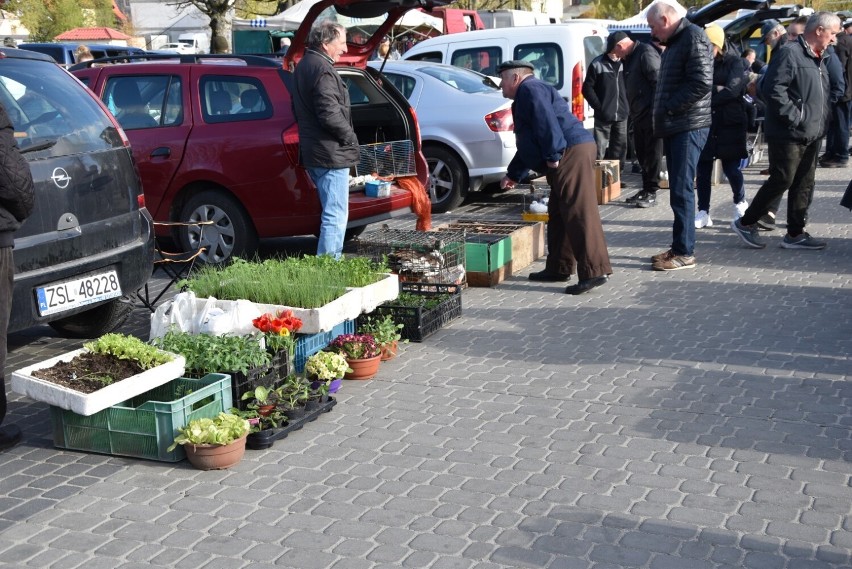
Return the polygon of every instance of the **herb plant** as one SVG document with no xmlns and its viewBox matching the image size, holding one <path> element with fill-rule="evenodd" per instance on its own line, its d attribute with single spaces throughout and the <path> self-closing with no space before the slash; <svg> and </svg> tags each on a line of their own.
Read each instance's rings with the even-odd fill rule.
<svg viewBox="0 0 852 569">
<path fill-rule="evenodd" d="M 385 315 L 367 316 L 364 324 L 360 326 L 360 332 L 372 335 L 380 346 L 387 345 L 401 340 L 401 335 L 400 331 L 404 328 L 404 324 L 397 324 L 393 319 L 392 314 L 383 314 Z"/>
<path fill-rule="evenodd" d="M 142 369 L 147 370 L 174 360 L 173 356 L 152 346 L 133 336 L 115 333 L 104 335 L 97 339 L 84 344 L 84 348 L 94 353 L 108 354 L 123 360 L 131 360 L 137 362 Z"/>
<path fill-rule="evenodd" d="M 191 373 L 203 376 L 209 373 L 224 372 L 240 372 L 246 375 L 250 369 L 268 365 L 271 361 L 270 355 L 261 345 L 257 337 L 252 335 L 241 336 L 224 334 L 219 336 L 204 334 L 193 334 L 171 330 L 161 337 L 153 340 L 154 345 L 162 349 L 183 355 L 186 359 L 186 369 Z"/>
</svg>

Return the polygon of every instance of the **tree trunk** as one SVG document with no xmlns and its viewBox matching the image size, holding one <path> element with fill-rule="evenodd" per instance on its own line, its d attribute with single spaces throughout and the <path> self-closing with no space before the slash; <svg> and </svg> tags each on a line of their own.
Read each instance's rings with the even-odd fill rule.
<svg viewBox="0 0 852 569">
<path fill-rule="evenodd" d="M 227 14 L 213 15 L 210 20 L 211 36 L 211 46 L 210 53 L 231 53 L 230 39 L 232 26 Z"/>
</svg>

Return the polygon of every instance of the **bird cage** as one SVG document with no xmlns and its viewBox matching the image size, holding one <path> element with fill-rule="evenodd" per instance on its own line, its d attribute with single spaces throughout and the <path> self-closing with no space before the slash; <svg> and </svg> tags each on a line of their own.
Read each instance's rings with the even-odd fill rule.
<svg viewBox="0 0 852 569">
<path fill-rule="evenodd" d="M 465 268 L 465 236 L 463 232 L 453 232 L 447 231 L 431 232 L 391 229 L 382 229 L 364 233 L 358 239 L 356 245 L 356 254 L 378 261 L 386 257 L 391 271 L 397 274 L 401 282 L 453 283 L 460 284 L 464 282 Z"/>
<path fill-rule="evenodd" d="M 415 159 L 414 146 L 411 140 L 394 141 L 369 144 L 359 146 L 359 161 L 356 167 L 356 174 L 360 176 L 370 175 L 382 177 L 413 176 L 417 175 Z"/>
</svg>

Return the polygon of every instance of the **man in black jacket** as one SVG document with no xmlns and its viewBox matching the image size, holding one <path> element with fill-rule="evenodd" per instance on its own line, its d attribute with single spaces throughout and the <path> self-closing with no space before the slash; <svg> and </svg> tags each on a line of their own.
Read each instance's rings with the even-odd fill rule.
<svg viewBox="0 0 852 569">
<path fill-rule="evenodd" d="M 669 250 L 652 257 L 652 269 L 662 271 L 667 271 L 691 268 L 696 264 L 694 253 L 695 237 L 694 214 L 695 200 L 693 187 L 698 159 L 707 138 L 711 121 L 712 60 L 710 43 L 703 29 L 679 16 L 674 7 L 658 1 L 648 9 L 647 19 L 653 35 L 666 46 L 662 56 L 661 68 L 653 105 L 654 134 L 663 139 L 670 185 L 670 202 L 674 215 L 672 246 Z"/>
<path fill-rule="evenodd" d="M 4 370 L 7 351 L 7 331 L 11 308 L 13 287 L 14 265 L 12 250 L 14 246 L 14 232 L 31 213 L 34 205 L 34 186 L 29 164 L 19 151 L 14 136 L 14 129 L 4 107 L 0 104 L 0 333 L 2 337 L 0 341 L 0 425 L 5 418 L 7 407 Z M 21 440 L 21 430 L 15 425 L 0 427 L 0 452 L 12 447 Z"/>
<path fill-rule="evenodd" d="M 840 19 L 832 13 L 819 12 L 809 19 L 804 32 L 795 42 L 786 43 L 774 53 L 760 87 L 766 104 L 765 130 L 769 157 L 769 177 L 758 191 L 742 218 L 732 223 L 732 228 L 748 247 L 761 249 L 767 245 L 759 236 L 756 223 L 769 209 L 775 200 L 789 190 L 788 197 L 787 232 L 781 244 L 782 249 L 823 249 L 827 244 L 814 238 L 804 231 L 809 206 L 813 197 L 816 162 L 829 111 L 828 99 L 829 81 L 826 65 L 828 49 L 840 28 Z"/>
<path fill-rule="evenodd" d="M 839 74 L 842 79 L 843 92 L 836 92 L 832 84 L 831 112 L 826 140 L 826 153 L 820 160 L 820 166 L 830 168 L 844 167 L 848 165 L 849 157 L 849 144 L 850 110 L 852 110 L 852 19 L 844 24 L 844 29 L 837 37 L 837 41 L 834 52 L 837 59 L 834 63 L 839 66 L 834 68 L 835 74 Z M 828 60 L 829 72 L 832 72 L 831 60 Z M 837 81 L 833 82 L 830 74 L 830 83 L 841 83 Z"/>
<path fill-rule="evenodd" d="M 635 149 L 642 171 L 643 190 L 625 201 L 642 209 L 655 206 L 662 168 L 663 145 L 662 140 L 654 135 L 652 115 L 654 94 L 656 89 L 661 61 L 660 50 L 653 44 L 635 41 L 625 34 L 614 46 L 613 53 L 624 62 L 625 86 L 628 100 L 629 116 L 633 126 L 633 134 Z"/>
<path fill-rule="evenodd" d="M 305 55 L 296 67 L 294 78 L 293 106 L 299 129 L 301 163 L 315 183 L 322 207 L 321 223 L 317 255 L 327 254 L 337 258 L 341 256 L 348 217 L 348 177 L 350 167 L 357 165 L 359 154 L 358 142 L 352 122 L 349 94 L 334 66 L 346 50 L 346 28 L 326 19 L 310 31 Z"/>
<path fill-rule="evenodd" d="M 621 61 L 614 55 L 613 50 L 617 42 L 627 37 L 626 33 L 618 31 L 608 36 L 606 52 L 591 61 L 582 88 L 582 94 L 595 112 L 594 121 L 594 136 L 597 147 L 597 159 L 605 159 L 619 160 L 621 169 L 623 167 L 627 143 L 627 125 L 628 109 L 627 98 Z"/>
</svg>

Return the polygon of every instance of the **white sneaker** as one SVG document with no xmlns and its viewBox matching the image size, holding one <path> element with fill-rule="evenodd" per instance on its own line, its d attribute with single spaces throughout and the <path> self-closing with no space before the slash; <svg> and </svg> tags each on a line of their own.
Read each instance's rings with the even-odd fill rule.
<svg viewBox="0 0 852 569">
<path fill-rule="evenodd" d="M 738 219 L 742 217 L 745 213 L 749 205 L 747 201 L 744 200 L 734 205 L 734 219 Z"/>
<path fill-rule="evenodd" d="M 695 217 L 695 228 L 699 228 L 710 227 L 713 225 L 712 219 L 710 217 L 708 212 L 701 210 Z"/>
</svg>

